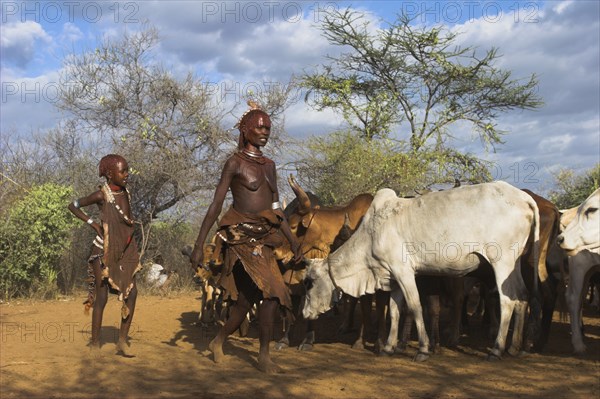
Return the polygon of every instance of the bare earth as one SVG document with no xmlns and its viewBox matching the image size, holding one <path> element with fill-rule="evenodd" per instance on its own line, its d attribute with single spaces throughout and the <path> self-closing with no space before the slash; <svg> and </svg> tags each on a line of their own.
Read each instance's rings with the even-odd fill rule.
<svg viewBox="0 0 600 399">
<path fill-rule="evenodd" d="M 252 325 L 247 337 L 232 336 L 223 349 L 230 358 L 223 364 L 214 364 L 207 347 L 218 327 L 203 328 L 195 325 L 199 301 L 196 294 L 181 294 L 169 297 L 139 296 L 131 334 L 131 359 L 115 355 L 120 305 L 112 295 L 105 312 L 102 334 L 104 344 L 99 352 L 91 352 L 87 347 L 91 317 L 84 315 L 80 297 L 56 301 L 1 304 L 0 398 L 63 398 L 86 397 L 152 398 L 156 397 L 261 398 L 468 398 L 491 397 L 600 398 L 600 318 L 589 310 L 585 312 L 587 355 L 580 357 L 572 356 L 567 322 L 559 322 L 557 313 L 546 353 L 512 359 L 508 354 L 501 362 L 486 362 L 484 358 L 493 341 L 477 333 L 461 337 L 462 343 L 458 350 L 445 349 L 423 364 L 410 361 L 416 350 L 414 341 L 408 353 L 379 358 L 370 350 L 351 349 L 350 344 L 357 334 L 336 335 L 338 316 L 320 318 L 316 346 L 312 352 L 300 352 L 293 348 L 272 352 L 274 359 L 287 373 L 274 376 L 262 374 L 255 368 L 258 345 L 256 326 Z"/>
</svg>

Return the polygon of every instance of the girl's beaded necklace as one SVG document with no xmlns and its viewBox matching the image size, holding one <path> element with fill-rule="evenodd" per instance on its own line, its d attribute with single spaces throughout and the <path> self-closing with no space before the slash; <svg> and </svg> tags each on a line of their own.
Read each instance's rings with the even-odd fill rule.
<svg viewBox="0 0 600 399">
<path fill-rule="evenodd" d="M 106 195 L 108 202 L 114 205 L 115 208 L 123 218 L 127 224 L 132 225 L 134 224 L 134 220 L 133 220 L 126 215 L 118 204 L 116 204 L 114 195 L 118 195 L 123 194 L 123 192 L 127 193 L 128 199 L 131 204 L 131 199 L 129 191 L 125 188 L 118 192 L 114 192 L 106 181 L 104 184 L 104 191 Z"/>
</svg>

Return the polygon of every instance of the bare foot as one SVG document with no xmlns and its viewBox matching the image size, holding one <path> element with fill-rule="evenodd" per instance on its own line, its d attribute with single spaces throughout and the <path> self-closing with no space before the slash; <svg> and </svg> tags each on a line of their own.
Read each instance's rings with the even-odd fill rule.
<svg viewBox="0 0 600 399">
<path fill-rule="evenodd" d="M 270 357 L 263 357 L 259 356 L 257 368 L 261 371 L 267 374 L 285 373 L 284 372 L 284 370 L 270 359 Z"/>
<path fill-rule="evenodd" d="M 136 357 L 130 353 L 129 350 L 129 346 L 130 346 L 126 341 L 120 340 L 119 340 L 117 344 L 117 354 L 118 354 L 124 357 Z"/>
<path fill-rule="evenodd" d="M 224 361 L 225 360 L 225 356 L 222 350 L 222 344 L 220 344 L 216 342 L 216 338 L 214 338 L 209 344 L 209 349 L 213 354 L 213 359 L 215 363 L 220 363 Z"/>
<path fill-rule="evenodd" d="M 90 341 L 87 345 L 92 351 L 96 351 L 100 350 L 100 342 L 98 341 Z"/>
<path fill-rule="evenodd" d="M 99 342 L 89 342 L 87 346 L 90 348 L 90 355 L 92 358 L 97 360 L 101 358 L 102 356 L 100 344 Z"/>
</svg>

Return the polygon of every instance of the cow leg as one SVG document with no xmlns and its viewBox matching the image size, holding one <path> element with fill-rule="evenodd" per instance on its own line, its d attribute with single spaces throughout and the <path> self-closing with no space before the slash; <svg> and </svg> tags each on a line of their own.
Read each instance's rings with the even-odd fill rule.
<svg viewBox="0 0 600 399">
<path fill-rule="evenodd" d="M 403 326 L 400 339 L 400 343 L 398 347 L 401 352 L 406 351 L 407 346 L 410 339 L 414 322 L 414 318 L 411 312 L 407 309 L 405 304 L 405 309 L 406 311 L 404 315 Z"/>
<path fill-rule="evenodd" d="M 343 299 L 344 300 L 343 313 L 344 314 L 343 321 L 341 325 L 338 330 L 338 334 L 344 334 L 349 332 L 353 329 L 354 323 L 354 317 L 356 306 L 358 299 L 353 297 L 349 295 L 344 294 Z"/>
<path fill-rule="evenodd" d="M 390 329 L 386 343 L 383 349 L 383 353 L 390 355 L 394 353 L 398 340 L 398 330 L 400 319 L 400 311 L 404 303 L 404 296 L 401 289 L 397 288 L 390 293 L 389 310 L 391 324 L 390 325 Z"/>
<path fill-rule="evenodd" d="M 371 318 L 372 304 L 373 294 L 366 294 L 360 297 L 361 313 L 361 325 L 359 333 L 359 336 L 352 346 L 353 349 L 365 349 L 365 344 L 369 338 L 372 331 L 371 324 Z"/>
<path fill-rule="evenodd" d="M 488 360 L 499 359 L 503 354 L 506 344 L 506 340 L 513 311 L 515 312 L 515 323 L 513 331 L 513 336 L 509 353 L 515 355 L 519 353 L 522 344 L 523 328 L 525 317 L 527 291 L 520 272 L 520 261 L 518 260 L 514 266 L 499 264 L 494 265 L 500 302 L 500 324 L 494 347 L 488 356 Z"/>
<path fill-rule="evenodd" d="M 389 302 L 390 298 L 389 292 L 379 290 L 375 292 L 376 309 L 377 331 L 377 341 L 376 339 L 374 350 L 376 354 L 379 354 L 384 346 L 386 329 L 386 306 Z"/>
<path fill-rule="evenodd" d="M 582 296 L 581 294 L 584 288 L 586 270 L 581 270 L 584 268 L 579 268 L 573 267 L 573 263 L 569 257 L 569 283 L 566 292 L 566 301 L 570 316 L 571 326 L 571 339 L 575 354 L 581 354 L 585 353 L 587 348 L 583 341 L 581 312 L 582 306 Z"/>
<path fill-rule="evenodd" d="M 464 287 L 463 278 L 455 278 L 451 277 L 443 280 L 447 290 L 451 296 L 452 307 L 450 329 L 450 333 L 448 339 L 448 347 L 456 347 L 458 344 L 460 335 L 461 313 L 463 308 L 464 292 Z"/>
<path fill-rule="evenodd" d="M 203 303 L 203 308 L 200 320 L 203 325 L 207 325 L 212 323 L 216 321 L 215 313 L 217 296 L 214 288 L 207 280 L 204 284 Z"/>
<path fill-rule="evenodd" d="M 487 326 L 488 332 L 487 330 L 488 337 L 492 338 L 497 336 L 500 322 L 498 318 L 498 314 L 500 310 L 499 294 L 498 293 L 495 286 L 491 289 L 485 285 L 482 285 L 484 297 L 483 305 L 484 309 L 484 313 L 482 317 L 482 325 Z"/>
<path fill-rule="evenodd" d="M 461 326 L 464 332 L 465 331 L 469 331 L 469 314 L 468 310 L 470 298 L 471 294 L 470 295 L 470 290 L 465 290 L 464 292 L 464 296 L 462 304 L 460 320 Z"/>
<path fill-rule="evenodd" d="M 277 350 L 282 350 L 290 346 L 290 332 L 293 326 L 293 323 L 290 316 L 287 312 L 283 316 L 283 320 L 284 330 L 282 338 L 275 344 L 274 349 Z M 294 297 L 292 297 L 293 302 Z"/>
<path fill-rule="evenodd" d="M 422 307 L 420 302 L 418 289 L 416 283 L 415 276 L 411 269 L 403 273 L 397 271 L 398 268 L 392 268 L 388 266 L 387 269 L 392 271 L 396 280 L 402 288 L 406 301 L 409 312 L 411 313 L 415 320 L 419 341 L 419 350 L 414 359 L 416 361 L 423 361 L 427 360 L 430 354 L 429 349 L 429 341 L 423 319 Z"/>
<path fill-rule="evenodd" d="M 303 351 L 310 351 L 313 349 L 315 340 L 315 320 L 306 320 L 306 332 L 305 337 L 298 347 L 298 350 Z M 300 301 L 299 306 L 300 310 L 304 304 L 305 296 L 303 296 Z M 301 312 L 299 311 L 296 313 L 301 314 Z"/>
<path fill-rule="evenodd" d="M 204 323 L 203 316 L 204 318 L 204 309 L 206 308 L 207 302 L 207 293 L 205 288 L 206 282 L 204 281 L 203 280 L 200 286 L 201 296 L 200 302 L 201 301 L 198 318 L 197 321 L 197 325 L 203 325 Z"/>
<path fill-rule="evenodd" d="M 303 351 L 311 351 L 313 348 L 315 340 L 314 321 L 312 320 L 308 320 L 307 323 L 307 332 L 305 337 L 298 347 L 298 350 Z"/>
<path fill-rule="evenodd" d="M 440 315 L 440 296 L 437 294 L 432 294 L 427 296 L 427 306 L 430 319 L 430 329 L 431 333 L 430 344 L 430 350 L 434 353 L 439 353 L 440 345 L 439 321 Z"/>
<path fill-rule="evenodd" d="M 310 351 L 313 349 L 315 340 L 315 320 L 306 320 L 306 332 L 305 337 L 300 344 L 297 349 L 301 351 Z M 299 303 L 299 310 L 304 306 L 304 302 L 306 298 L 305 296 L 301 296 Z M 301 311 L 296 312 L 301 316 Z"/>
<path fill-rule="evenodd" d="M 542 352 L 542 351 L 548 340 L 552 321 L 553 314 L 555 309 L 557 297 L 557 281 L 552 276 L 548 276 L 548 292 L 544 293 L 541 324 L 539 328 L 539 336 L 535 340 L 532 348 L 534 352 Z"/>
<path fill-rule="evenodd" d="M 512 339 L 511 345 L 508 351 L 512 356 L 516 356 L 520 354 L 522 350 L 523 341 L 524 333 L 524 326 L 526 318 L 528 304 L 526 298 L 527 294 L 525 292 L 524 296 L 518 299 L 515 304 L 515 314 Z"/>
</svg>

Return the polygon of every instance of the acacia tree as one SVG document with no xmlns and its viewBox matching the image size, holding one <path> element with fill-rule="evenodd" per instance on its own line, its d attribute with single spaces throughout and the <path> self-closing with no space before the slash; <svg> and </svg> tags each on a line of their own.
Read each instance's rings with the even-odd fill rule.
<svg viewBox="0 0 600 399">
<path fill-rule="evenodd" d="M 381 28 L 373 27 L 364 14 L 348 9 L 328 11 L 320 28 L 324 37 L 333 45 L 343 50 L 342 54 L 328 57 L 328 62 L 312 73 L 304 73 L 299 83 L 308 90 L 305 100 L 317 110 L 331 109 L 341 113 L 351 128 L 366 140 L 389 138 L 394 127 L 401 127 L 400 136 L 408 151 L 419 157 L 428 152 L 438 169 L 462 170 L 463 174 L 474 170 L 476 175 L 485 174 L 485 164 L 474 157 L 452 149 L 453 127 L 463 128 L 468 124 L 479 136 L 487 150 L 502 142 L 502 131 L 498 129 L 495 121 L 499 114 L 514 109 L 533 109 L 542 105 L 541 99 L 536 95 L 537 78 L 534 74 L 524 80 L 511 78 L 511 71 L 501 70 L 494 66 L 499 56 L 497 48 L 491 48 L 481 55 L 473 47 L 461 47 L 456 44 L 457 34 L 442 27 L 417 26 L 407 15 L 399 14 L 395 21 Z"/>
<path fill-rule="evenodd" d="M 148 223 L 160 213 L 170 209 L 186 196 L 212 186 L 218 175 L 218 168 L 224 155 L 222 147 L 229 137 L 227 132 L 219 126 L 224 113 L 214 104 L 206 84 L 191 74 L 181 79 L 175 78 L 157 61 L 153 51 L 160 41 L 156 29 L 149 28 L 137 33 L 127 34 L 116 40 L 104 39 L 95 50 L 66 57 L 57 106 L 70 114 L 82 130 L 93 136 L 106 139 L 107 146 L 98 155 L 98 159 L 108 151 L 119 152 L 127 158 L 132 169 L 132 187 L 136 194 L 133 203 L 134 213 L 141 217 L 143 223 Z"/>
</svg>

